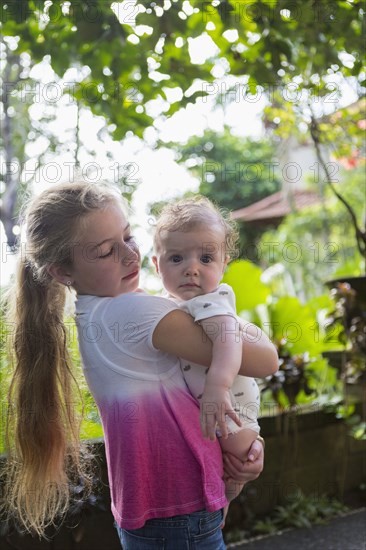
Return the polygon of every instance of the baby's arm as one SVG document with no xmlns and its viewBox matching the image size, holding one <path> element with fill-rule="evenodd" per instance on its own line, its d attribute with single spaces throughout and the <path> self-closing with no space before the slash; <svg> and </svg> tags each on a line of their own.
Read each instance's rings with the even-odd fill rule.
<svg viewBox="0 0 366 550">
<path fill-rule="evenodd" d="M 230 397 L 229 391 L 240 369 L 242 358 L 242 344 L 240 334 L 240 325 L 235 317 L 228 315 L 216 315 L 216 316 L 201 320 L 200 323 L 213 344 L 211 364 L 207 374 L 204 390 L 201 401 L 201 427 L 204 436 L 214 440 L 216 436 L 216 424 L 218 424 L 223 438 L 228 438 L 228 431 L 225 419 L 225 414 L 229 415 L 240 427 L 241 423 L 238 416 L 233 409 Z"/>
</svg>

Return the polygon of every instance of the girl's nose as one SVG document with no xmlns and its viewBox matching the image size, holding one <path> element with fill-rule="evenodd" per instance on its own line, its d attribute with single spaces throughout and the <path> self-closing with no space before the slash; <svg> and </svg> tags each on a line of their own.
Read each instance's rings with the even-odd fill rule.
<svg viewBox="0 0 366 550">
<path fill-rule="evenodd" d="M 131 245 L 131 244 L 124 243 L 123 249 L 121 251 L 121 258 L 122 262 L 124 265 L 128 265 L 132 263 L 135 263 L 139 261 L 139 250 L 136 244 Z"/>
</svg>

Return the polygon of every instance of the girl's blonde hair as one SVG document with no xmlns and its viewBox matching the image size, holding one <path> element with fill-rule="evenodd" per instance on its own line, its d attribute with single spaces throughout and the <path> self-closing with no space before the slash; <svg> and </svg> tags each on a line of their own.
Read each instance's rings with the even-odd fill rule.
<svg viewBox="0 0 366 550">
<path fill-rule="evenodd" d="M 158 218 L 155 229 L 154 240 L 154 249 L 159 252 L 161 241 L 161 235 L 163 231 L 178 231 L 187 232 L 201 225 L 217 225 L 221 226 L 224 232 L 226 254 L 235 257 L 239 235 L 236 223 L 230 216 L 230 212 L 217 206 L 207 198 L 199 195 L 195 195 L 164 206 Z"/>
<path fill-rule="evenodd" d="M 112 188 L 102 184 L 90 184 L 81 182 L 58 185 L 46 190 L 32 201 L 26 211 L 25 218 L 27 238 L 25 251 L 19 259 L 16 281 L 10 290 L 7 305 L 7 317 L 12 329 L 11 358 L 14 369 L 9 394 L 9 406 L 6 437 L 9 454 L 6 467 L 4 505 L 6 512 L 27 530 L 42 536 L 46 527 L 67 510 L 69 503 L 70 483 L 81 482 L 90 487 L 86 455 L 80 444 L 79 437 L 80 418 L 75 409 L 74 391 L 75 381 L 72 371 L 72 363 L 67 344 L 67 331 L 64 323 L 65 287 L 54 280 L 48 273 L 48 267 L 52 264 L 63 266 L 72 265 L 72 250 L 82 226 L 83 217 L 91 212 L 105 207 L 112 203 L 119 203 L 123 207 L 121 196 Z"/>
</svg>

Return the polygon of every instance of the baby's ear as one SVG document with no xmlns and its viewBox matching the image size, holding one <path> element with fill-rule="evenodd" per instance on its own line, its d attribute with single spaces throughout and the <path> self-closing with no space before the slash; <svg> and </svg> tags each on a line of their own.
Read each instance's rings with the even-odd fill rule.
<svg viewBox="0 0 366 550">
<path fill-rule="evenodd" d="M 225 271 L 225 270 L 227 266 L 227 265 L 231 259 L 230 255 L 226 255 L 225 258 L 224 262 L 223 271 Z"/>
<path fill-rule="evenodd" d="M 158 259 L 156 255 L 153 255 L 152 257 L 152 261 L 155 267 L 157 273 L 159 274 L 158 261 Z"/>
</svg>

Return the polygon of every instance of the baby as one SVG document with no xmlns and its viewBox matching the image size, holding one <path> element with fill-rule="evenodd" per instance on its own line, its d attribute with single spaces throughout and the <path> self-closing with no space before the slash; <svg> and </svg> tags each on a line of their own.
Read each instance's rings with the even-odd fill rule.
<svg viewBox="0 0 366 550">
<path fill-rule="evenodd" d="M 235 249 L 238 235 L 234 223 L 223 214 L 205 197 L 197 197 L 182 200 L 174 204 L 165 206 L 157 222 L 154 240 L 155 253 L 153 262 L 165 288 L 171 297 L 200 324 L 206 334 L 213 342 L 212 362 L 209 369 L 182 361 L 182 369 L 186 382 L 192 394 L 200 402 L 202 431 L 204 436 L 214 440 L 218 436 L 223 452 L 229 452 L 244 462 L 247 458 L 248 450 L 260 431 L 257 419 L 260 402 L 259 389 L 254 379 L 238 375 L 242 352 L 240 322 L 236 314 L 235 297 L 231 287 L 220 282 L 229 259 L 229 251 Z M 226 496 L 230 501 L 239 494 L 243 485 L 226 480 Z"/>
</svg>

